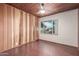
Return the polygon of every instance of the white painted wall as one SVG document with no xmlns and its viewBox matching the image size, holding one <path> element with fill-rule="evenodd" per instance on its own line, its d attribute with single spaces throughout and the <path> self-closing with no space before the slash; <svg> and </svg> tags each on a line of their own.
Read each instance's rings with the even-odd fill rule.
<svg viewBox="0 0 79 59">
<path fill-rule="evenodd" d="M 41 21 L 49 20 L 53 20 L 58 19 L 58 35 L 55 35 L 51 34 L 53 35 L 47 34 L 42 34 L 40 31 L 40 30 L 39 31 L 39 39 L 45 40 L 57 43 L 59 43 L 72 46 L 77 47 L 78 47 L 78 9 L 73 9 L 75 10 L 71 10 L 64 12 L 53 15 L 45 17 L 40 18 L 39 24 L 39 28 L 40 29 L 40 24 Z"/>
</svg>

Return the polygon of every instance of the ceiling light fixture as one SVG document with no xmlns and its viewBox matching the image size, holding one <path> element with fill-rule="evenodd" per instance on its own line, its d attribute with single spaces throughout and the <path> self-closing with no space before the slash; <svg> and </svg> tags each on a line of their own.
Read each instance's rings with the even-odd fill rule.
<svg viewBox="0 0 79 59">
<path fill-rule="evenodd" d="M 41 8 L 39 12 L 42 14 L 46 13 L 45 12 L 44 5 L 44 3 L 41 3 L 40 5 L 40 9 Z"/>
</svg>

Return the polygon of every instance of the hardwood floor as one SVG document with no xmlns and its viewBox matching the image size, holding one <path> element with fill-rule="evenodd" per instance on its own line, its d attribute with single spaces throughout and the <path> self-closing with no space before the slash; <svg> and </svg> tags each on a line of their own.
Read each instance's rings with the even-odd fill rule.
<svg viewBox="0 0 79 59">
<path fill-rule="evenodd" d="M 63 45 L 49 42 L 40 40 L 39 41 L 31 42 L 33 43 L 26 44 L 22 46 L 11 49 L 3 52 L 2 53 L 8 54 L 10 56 L 78 56 L 79 54 L 79 52 L 77 48 Z"/>
</svg>

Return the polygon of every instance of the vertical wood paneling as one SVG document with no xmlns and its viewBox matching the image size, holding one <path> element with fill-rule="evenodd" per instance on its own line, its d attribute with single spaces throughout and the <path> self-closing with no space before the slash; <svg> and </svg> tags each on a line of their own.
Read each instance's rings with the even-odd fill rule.
<svg viewBox="0 0 79 59">
<path fill-rule="evenodd" d="M 31 15 L 31 41 L 34 41 L 33 29 L 34 29 L 34 20 L 35 20 L 33 15 Z"/>
<path fill-rule="evenodd" d="M 15 34 L 14 32 L 15 38 L 14 40 L 16 41 L 14 43 L 16 47 L 17 46 L 19 45 L 19 41 L 20 37 L 19 39 L 20 30 L 19 32 L 20 22 L 20 15 L 21 11 L 20 10 L 15 8 L 15 12 L 14 16 L 15 16 L 14 21 L 14 25 L 15 29 L 14 30 Z"/>
<path fill-rule="evenodd" d="M 15 8 L 13 8 L 13 47 L 15 47 Z"/>
<path fill-rule="evenodd" d="M 7 37 L 7 47 L 9 50 L 12 46 L 11 47 L 12 43 L 11 45 L 12 41 L 12 27 L 11 29 L 12 25 L 12 21 L 11 17 L 12 19 L 11 12 L 11 7 L 9 6 L 7 6 L 7 34 L 8 32 Z"/>
<path fill-rule="evenodd" d="M 32 15 L 30 13 L 29 18 L 29 40 L 31 43 L 32 35 Z"/>
<path fill-rule="evenodd" d="M 27 21 L 26 19 L 27 25 L 27 43 L 29 43 L 29 21 L 30 23 L 29 18 L 29 14 L 27 13 L 26 17 L 27 15 Z"/>
<path fill-rule="evenodd" d="M 79 30 L 78 32 L 78 51 L 79 49 Z M 78 23 L 79 21 L 79 8 L 78 10 Z M 79 29 L 79 23 L 78 25 L 78 31 Z"/>
<path fill-rule="evenodd" d="M 37 40 L 35 39 L 38 39 L 38 33 L 37 32 L 39 31 L 36 30 L 38 26 L 38 22 L 37 17 L 31 14 L 27 13 L 23 11 L 13 7 L 5 4 L 0 4 L 0 52 L 3 51 L 8 50 L 6 49 L 10 49 L 21 45 Z"/>
<path fill-rule="evenodd" d="M 0 4 L 0 51 L 3 51 L 4 46 L 3 48 L 4 44 L 3 45 L 4 41 L 4 29 L 3 31 L 4 27 L 4 21 L 3 17 L 4 19 L 3 15 L 4 11 L 2 10 L 4 10 L 3 5 Z"/>
<path fill-rule="evenodd" d="M 26 17 L 26 13 L 24 11 L 23 13 L 23 44 L 27 43 L 26 42 L 26 30 L 27 32 L 26 27 L 27 27 L 26 24 L 26 19 L 27 21 Z"/>
<path fill-rule="evenodd" d="M 21 46 L 23 39 L 22 41 L 23 37 L 23 12 L 21 10 L 20 17 L 20 21 L 19 32 L 19 43 Z"/>
<path fill-rule="evenodd" d="M 38 17 L 35 17 L 35 40 L 38 40 L 39 36 L 38 33 L 39 35 L 38 30 L 38 25 L 39 27 L 38 23 L 39 21 Z"/>
<path fill-rule="evenodd" d="M 35 22 L 35 16 L 32 15 L 32 41 L 36 40 L 35 39 L 35 34 L 36 36 L 35 31 L 36 27 L 34 26 L 36 25 Z"/>
<path fill-rule="evenodd" d="M 8 43 L 6 42 L 8 41 L 7 38 L 7 5 L 4 5 L 4 14 L 3 12 L 4 16 L 4 50 L 8 49 L 7 46 Z"/>
<path fill-rule="evenodd" d="M 13 19 L 14 14 L 13 16 L 14 9 L 15 8 L 11 7 L 11 10 L 12 14 L 11 12 L 12 19 L 11 24 L 12 22 L 12 27 L 11 25 L 12 31 L 12 49 L 14 46 L 14 32 L 13 23 L 14 17 Z"/>
</svg>

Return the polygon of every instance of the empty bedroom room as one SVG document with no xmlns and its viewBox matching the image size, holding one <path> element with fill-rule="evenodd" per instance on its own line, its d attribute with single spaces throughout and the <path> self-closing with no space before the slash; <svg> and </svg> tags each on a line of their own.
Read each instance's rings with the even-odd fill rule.
<svg viewBox="0 0 79 59">
<path fill-rule="evenodd" d="M 79 3 L 0 3 L 0 56 L 79 56 Z"/>
</svg>

